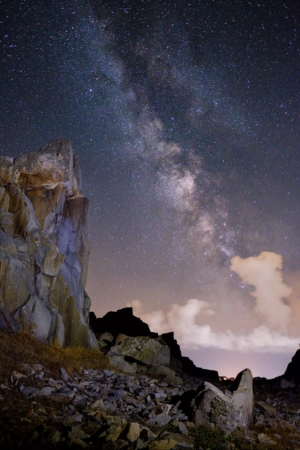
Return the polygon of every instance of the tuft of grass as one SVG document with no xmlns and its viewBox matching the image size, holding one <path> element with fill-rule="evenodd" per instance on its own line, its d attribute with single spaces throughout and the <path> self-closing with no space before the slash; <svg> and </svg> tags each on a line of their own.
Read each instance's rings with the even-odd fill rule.
<svg viewBox="0 0 300 450">
<path fill-rule="evenodd" d="M 209 426 L 203 426 L 198 426 L 193 429 L 191 433 L 195 439 L 194 444 L 194 449 L 197 450 L 210 448 L 208 449 L 212 450 L 219 450 L 221 442 L 225 441 L 225 433 L 220 429 Z"/>
<path fill-rule="evenodd" d="M 0 329 L 0 380 L 8 380 L 13 370 L 17 370 L 21 371 L 21 365 L 25 363 L 30 365 L 35 364 L 39 364 L 43 365 L 44 370 L 48 370 L 58 377 L 61 366 L 64 367 L 71 376 L 78 372 L 80 368 L 87 369 L 95 369 L 99 370 L 112 369 L 108 359 L 100 351 L 87 349 L 82 347 L 71 347 L 63 349 L 56 345 L 47 345 L 40 342 L 31 334 L 25 331 L 21 331 L 15 334 L 9 334 Z"/>
</svg>

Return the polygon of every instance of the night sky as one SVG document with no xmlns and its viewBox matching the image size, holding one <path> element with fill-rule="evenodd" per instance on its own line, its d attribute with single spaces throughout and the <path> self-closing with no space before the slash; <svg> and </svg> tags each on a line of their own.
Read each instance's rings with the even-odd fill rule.
<svg viewBox="0 0 300 450">
<path fill-rule="evenodd" d="M 83 174 L 83 193 L 90 199 L 89 232 L 92 245 L 87 291 L 92 300 L 92 309 L 98 316 L 129 305 L 157 332 L 174 331 L 184 354 L 193 358 L 197 365 L 231 376 L 248 366 L 254 375 L 272 377 L 283 373 L 300 340 L 300 211 L 299 196 L 300 152 L 299 141 L 300 119 L 300 8 L 281 1 L 161 1 L 157 0 L 115 1 L 34 1 L 0 0 L 0 156 L 15 156 L 37 150 L 53 138 L 70 138 L 75 153 L 79 156 Z"/>
</svg>

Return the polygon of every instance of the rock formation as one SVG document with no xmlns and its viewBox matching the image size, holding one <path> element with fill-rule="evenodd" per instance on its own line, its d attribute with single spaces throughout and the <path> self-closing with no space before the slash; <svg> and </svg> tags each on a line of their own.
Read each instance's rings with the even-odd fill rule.
<svg viewBox="0 0 300 450">
<path fill-rule="evenodd" d="M 223 392 L 209 382 L 203 382 L 199 387 L 195 395 L 192 396 L 191 404 L 191 408 L 193 412 L 195 425 L 213 424 L 219 428 L 226 432 L 231 432 L 238 427 L 247 427 L 252 423 L 254 402 L 253 391 L 253 380 L 252 375 L 249 369 L 246 369 L 237 375 L 237 377 L 230 390 Z"/>
<path fill-rule="evenodd" d="M 240 412 L 239 425 L 244 427 L 248 427 L 252 423 L 254 402 L 253 389 L 253 379 L 251 371 L 247 368 L 238 374 L 229 391 L 232 393 L 232 400 L 236 409 Z"/>
<path fill-rule="evenodd" d="M 55 139 L 37 152 L 22 155 L 16 159 L 0 157 L 0 327 L 10 330 L 22 329 L 31 330 L 39 340 L 49 343 L 56 342 L 61 346 L 79 345 L 98 348 L 97 342 L 88 325 L 90 300 L 84 290 L 88 267 L 89 245 L 87 238 L 87 219 L 88 199 L 83 196 L 81 190 L 81 174 L 77 159 L 73 153 L 70 141 L 66 139 Z"/>
<path fill-rule="evenodd" d="M 134 342 L 135 346 L 139 346 L 143 347 L 146 341 L 154 345 L 158 348 L 158 343 L 169 348 L 170 357 L 167 363 L 172 369 L 181 369 L 186 373 L 193 376 L 209 380 L 216 383 L 219 379 L 218 371 L 213 370 L 209 370 L 196 367 L 194 363 L 187 357 L 182 356 L 180 347 L 174 337 L 174 332 L 165 333 L 159 336 L 150 330 L 149 326 L 139 318 L 133 315 L 133 310 L 130 306 L 116 311 L 111 311 L 101 318 L 97 318 L 93 312 L 90 313 L 90 325 L 93 331 L 99 339 L 99 345 L 104 352 L 115 343 L 118 344 L 117 340 L 120 334 L 124 335 L 124 338 L 133 337 L 137 337 L 137 340 L 128 340 L 127 344 L 117 345 L 111 349 L 107 355 L 114 366 L 121 370 L 127 371 L 131 373 L 135 372 L 128 364 L 128 359 L 124 362 L 124 357 L 130 357 L 139 362 L 146 362 L 139 358 L 137 352 L 134 354 L 126 354 L 126 350 L 128 343 Z M 143 337 L 153 338 L 144 341 Z M 149 359 L 147 364 L 152 365 L 152 361 Z"/>
<path fill-rule="evenodd" d="M 126 357 L 132 359 L 137 362 L 145 364 L 149 366 L 166 365 L 170 364 L 170 348 L 166 345 L 161 344 L 155 339 L 143 336 L 138 337 L 127 337 L 120 342 L 116 345 L 111 348 L 107 355 L 116 355 Z"/>
</svg>

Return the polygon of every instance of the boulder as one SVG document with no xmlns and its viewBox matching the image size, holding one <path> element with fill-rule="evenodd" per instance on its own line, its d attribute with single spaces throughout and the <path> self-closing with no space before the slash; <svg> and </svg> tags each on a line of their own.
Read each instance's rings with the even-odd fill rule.
<svg viewBox="0 0 300 450">
<path fill-rule="evenodd" d="M 111 348 L 110 352 L 132 358 L 137 361 L 141 362 L 148 365 L 162 365 L 170 363 L 170 349 L 167 345 L 163 345 L 156 340 L 146 336 L 140 336 L 138 337 L 131 337 L 122 341 L 116 345 Z"/>
<path fill-rule="evenodd" d="M 83 196 L 81 190 L 81 174 L 77 159 L 73 152 L 70 141 L 66 139 L 55 139 L 37 152 L 22 155 L 16 159 L 1 157 L 0 162 L 0 219 L 1 223 L 0 236 L 0 327 L 13 331 L 17 329 L 25 329 L 35 334 L 38 339 L 46 343 L 57 342 L 60 346 L 79 345 L 91 348 L 98 348 L 97 341 L 88 324 L 91 301 L 84 290 L 86 282 L 90 246 L 87 236 L 87 219 L 88 199 Z"/>
<path fill-rule="evenodd" d="M 133 365 L 125 361 L 124 357 L 112 349 L 106 354 L 112 366 L 117 369 L 127 373 L 136 373 L 136 370 Z"/>
<path fill-rule="evenodd" d="M 206 425 L 210 423 L 227 432 L 232 432 L 237 427 L 240 417 L 239 411 L 237 411 L 231 399 L 216 387 L 208 382 L 203 382 L 196 392 L 196 395 L 191 404 L 194 415 L 194 421 L 195 425 Z"/>
<path fill-rule="evenodd" d="M 231 432 L 238 427 L 247 427 L 252 421 L 254 400 L 252 387 L 253 381 L 250 369 L 246 369 L 239 373 L 230 391 L 226 394 L 209 382 L 205 382 L 201 384 L 191 402 L 191 408 L 193 412 L 195 425 L 200 425 L 213 424 L 219 428 L 226 432 Z"/>
<path fill-rule="evenodd" d="M 235 406 L 241 413 L 239 426 L 240 424 L 244 427 L 248 427 L 252 422 L 254 402 L 253 389 L 253 378 L 250 369 L 246 369 L 238 374 L 230 389 L 232 393 L 232 400 Z"/>
</svg>

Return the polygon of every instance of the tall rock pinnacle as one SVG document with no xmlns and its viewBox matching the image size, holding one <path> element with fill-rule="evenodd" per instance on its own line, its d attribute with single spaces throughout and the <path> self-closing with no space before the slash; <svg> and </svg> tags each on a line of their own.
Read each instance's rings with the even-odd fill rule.
<svg viewBox="0 0 300 450">
<path fill-rule="evenodd" d="M 88 199 L 82 195 L 80 169 L 70 141 L 66 139 L 54 139 L 39 151 L 23 155 L 16 159 L 4 157 L 0 157 L 0 327 L 13 330 L 20 329 L 31 330 L 39 340 L 50 343 L 56 342 L 61 346 L 80 345 L 90 348 L 98 348 L 96 340 L 88 325 L 90 299 L 84 291 L 88 267 L 89 245 L 87 237 L 87 221 Z"/>
</svg>

